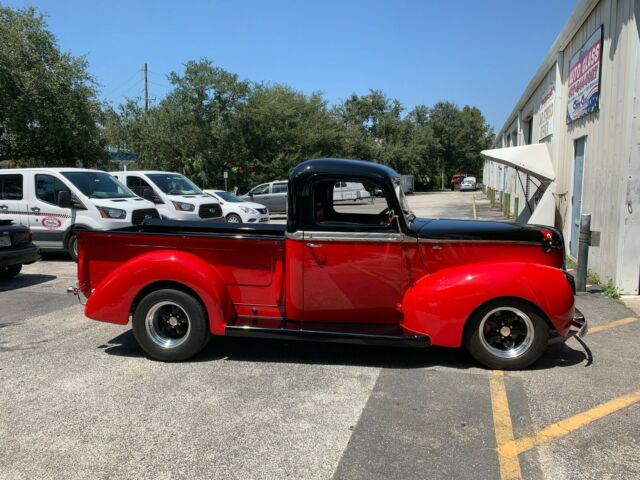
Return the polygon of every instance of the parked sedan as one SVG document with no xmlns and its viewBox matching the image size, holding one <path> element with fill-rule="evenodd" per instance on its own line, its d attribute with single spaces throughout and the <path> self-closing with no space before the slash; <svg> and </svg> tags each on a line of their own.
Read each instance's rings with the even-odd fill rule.
<svg viewBox="0 0 640 480">
<path fill-rule="evenodd" d="M 21 270 L 23 264 L 30 264 L 40 259 L 40 255 L 38 247 L 32 243 L 32 239 L 31 232 L 28 227 L 21 225 L 12 225 L 12 222 L 8 220 L 0 220 L 0 280 L 15 277 Z"/>
<path fill-rule="evenodd" d="M 460 184 L 460 191 L 475 191 L 477 188 L 477 182 L 475 177 L 465 177 Z"/>
<path fill-rule="evenodd" d="M 224 190 L 204 190 L 205 193 L 215 198 L 221 206 L 223 215 L 228 223 L 269 223 L 269 210 L 262 204 L 246 201 Z"/>
</svg>

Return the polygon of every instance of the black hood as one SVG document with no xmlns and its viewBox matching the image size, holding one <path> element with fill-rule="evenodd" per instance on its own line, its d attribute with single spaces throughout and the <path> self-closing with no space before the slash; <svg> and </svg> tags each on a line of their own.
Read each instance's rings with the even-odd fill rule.
<svg viewBox="0 0 640 480">
<path fill-rule="evenodd" d="M 416 218 L 410 225 L 410 231 L 422 239 L 440 240 L 497 241 L 518 241 L 542 243 L 543 239 L 541 231 L 546 230 L 553 233 L 556 241 L 562 242 L 562 235 L 557 229 L 550 227 L 535 225 L 496 221 L 444 219 Z"/>
</svg>

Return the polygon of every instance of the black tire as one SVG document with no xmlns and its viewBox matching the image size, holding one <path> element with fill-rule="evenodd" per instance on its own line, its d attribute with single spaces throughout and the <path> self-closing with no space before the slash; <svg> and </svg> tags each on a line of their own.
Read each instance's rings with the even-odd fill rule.
<svg viewBox="0 0 640 480">
<path fill-rule="evenodd" d="M 238 215 L 233 213 L 229 213 L 231 214 L 227 215 L 226 220 L 227 223 L 243 223 L 241 217 Z"/>
<path fill-rule="evenodd" d="M 78 262 L 78 245 L 77 234 L 74 232 L 72 232 L 69 237 L 67 241 L 67 251 L 70 256 L 74 262 Z"/>
<path fill-rule="evenodd" d="M 134 336 L 142 349 L 151 357 L 158 360 L 168 362 L 181 361 L 192 357 L 199 353 L 206 345 L 210 338 L 210 334 L 206 312 L 201 303 L 192 295 L 183 291 L 172 289 L 159 289 L 145 295 L 137 304 L 133 317 L 132 324 Z M 187 327 L 185 328 L 185 317 Z"/>
<path fill-rule="evenodd" d="M 22 264 L 17 264 L 19 265 L 1 266 L 0 269 L 0 279 L 9 279 L 14 277 L 19 274 L 22 268 Z"/>
<path fill-rule="evenodd" d="M 481 364 L 491 369 L 512 370 L 523 369 L 537 361 L 546 349 L 549 336 L 549 328 L 547 322 L 533 306 L 527 302 L 516 299 L 500 299 L 486 303 L 474 312 L 468 320 L 465 328 L 464 345 L 471 355 Z"/>
</svg>

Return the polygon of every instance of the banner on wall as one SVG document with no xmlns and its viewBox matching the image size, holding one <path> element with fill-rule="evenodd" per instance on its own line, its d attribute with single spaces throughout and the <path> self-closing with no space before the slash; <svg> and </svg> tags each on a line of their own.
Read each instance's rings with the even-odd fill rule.
<svg viewBox="0 0 640 480">
<path fill-rule="evenodd" d="M 602 53 L 603 26 L 601 25 L 591 36 L 582 47 L 570 60 L 569 67 L 567 113 L 566 123 L 568 124 L 599 109 L 599 99 Z"/>
<path fill-rule="evenodd" d="M 553 134 L 553 124 L 554 102 L 555 87 L 552 83 L 545 91 L 539 105 L 539 141 Z"/>
</svg>

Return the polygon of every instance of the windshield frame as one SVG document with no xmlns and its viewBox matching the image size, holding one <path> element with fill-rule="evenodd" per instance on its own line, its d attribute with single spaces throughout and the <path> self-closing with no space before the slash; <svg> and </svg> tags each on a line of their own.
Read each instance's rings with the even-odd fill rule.
<svg viewBox="0 0 640 480">
<path fill-rule="evenodd" d="M 394 188 L 394 192 L 396 196 L 404 217 L 407 224 L 409 224 L 416 219 L 416 216 L 409 206 L 406 196 L 402 188 L 400 177 L 393 177 L 392 182 Z"/>
<path fill-rule="evenodd" d="M 177 173 L 165 172 L 167 173 L 149 173 L 145 174 L 149 181 L 155 185 L 158 189 L 166 195 L 176 195 L 180 196 L 189 195 L 203 195 L 204 193 L 200 188 L 187 177 L 181 174 Z M 191 187 L 193 191 L 180 190 L 177 194 L 175 190 L 164 189 L 158 182 L 157 179 L 161 177 L 166 177 L 169 176 L 173 178 L 177 178 L 181 181 L 185 182 L 185 184 Z M 168 182 L 167 185 L 168 188 Z"/>
<path fill-rule="evenodd" d="M 72 184 L 75 189 L 88 198 L 93 199 L 116 199 L 137 198 L 136 194 L 109 173 L 100 171 L 64 171 L 60 173 L 68 182 Z M 119 194 L 115 194 L 107 196 L 100 195 L 96 195 L 94 190 L 90 192 L 86 191 L 81 187 L 86 186 L 78 182 L 81 176 L 98 177 L 103 177 L 103 179 L 112 182 L 125 193 Z"/>
</svg>

